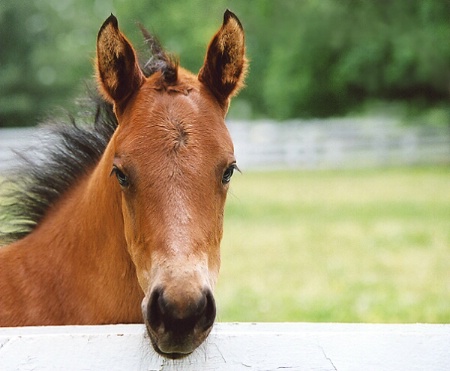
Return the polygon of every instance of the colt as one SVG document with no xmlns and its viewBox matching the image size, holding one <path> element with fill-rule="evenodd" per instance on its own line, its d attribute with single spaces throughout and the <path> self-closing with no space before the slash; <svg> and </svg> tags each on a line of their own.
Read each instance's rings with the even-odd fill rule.
<svg viewBox="0 0 450 371">
<path fill-rule="evenodd" d="M 233 13 L 226 10 L 222 25 L 209 44 L 203 66 L 197 75 L 182 68 L 175 59 L 165 52 L 153 36 L 143 29 L 143 33 L 154 57 L 141 68 L 134 48 L 119 29 L 117 19 L 111 14 L 98 32 L 96 65 L 97 85 L 101 95 L 93 112 L 94 126 L 68 125 L 56 128 L 58 141 L 49 143 L 44 150 L 45 162 L 29 159 L 25 167 L 10 178 L 10 193 L 1 212 L 10 222 L 7 231 L 0 235 L 0 241 L 9 241 L 0 250 L 0 326 L 113 324 L 118 323 L 144 323 L 155 350 L 166 357 L 178 358 L 193 352 L 207 337 L 215 321 L 216 309 L 213 293 L 219 270 L 224 207 L 230 180 L 236 167 L 233 144 L 224 121 L 232 97 L 242 88 L 246 69 L 244 34 L 241 23 Z"/>
</svg>

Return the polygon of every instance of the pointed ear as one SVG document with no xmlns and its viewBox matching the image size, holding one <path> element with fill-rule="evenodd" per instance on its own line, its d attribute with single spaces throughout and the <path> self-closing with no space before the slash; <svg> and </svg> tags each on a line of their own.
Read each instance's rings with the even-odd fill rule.
<svg viewBox="0 0 450 371">
<path fill-rule="evenodd" d="M 117 18 L 111 14 L 111 15 L 104 23 L 100 29 L 97 40 L 97 58 L 96 62 L 97 68 L 97 75 L 99 87 L 105 98 L 109 101 L 114 104 L 116 108 L 123 108 L 123 106 L 131 95 L 138 90 L 143 83 L 145 78 L 138 64 L 136 54 L 132 46 L 123 34 L 119 31 Z"/>
<path fill-rule="evenodd" d="M 221 105 L 228 108 L 230 98 L 237 94 L 244 84 L 244 80 L 247 68 L 247 61 L 245 55 L 245 38 L 243 28 L 238 18 L 230 11 L 226 9 L 222 26 L 210 42 L 203 66 L 199 73 L 198 79 L 209 88 L 209 89 L 216 97 Z"/>
</svg>

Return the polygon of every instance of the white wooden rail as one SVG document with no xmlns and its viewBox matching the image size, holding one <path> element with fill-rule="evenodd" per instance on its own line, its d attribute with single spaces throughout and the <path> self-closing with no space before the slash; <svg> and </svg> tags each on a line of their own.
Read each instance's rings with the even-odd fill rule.
<svg viewBox="0 0 450 371">
<path fill-rule="evenodd" d="M 399 325 L 365 324 L 291 323 L 217 323 L 206 342 L 189 357 L 179 360 L 168 360 L 159 356 L 151 349 L 143 325 L 80 326 L 0 328 L 0 371 L 14 370 L 332 370 L 361 370 L 365 371 L 372 370 L 430 370 L 435 371 L 450 370 L 450 325 L 414 324 Z"/>
<path fill-rule="evenodd" d="M 448 164 L 450 160 L 450 131 L 448 126 L 412 126 L 402 125 L 398 120 L 381 117 L 367 117 L 365 118 L 342 118 L 304 121 L 298 120 L 281 123 L 270 121 L 233 121 L 228 123 L 234 142 L 239 166 L 244 170 L 248 168 L 283 168 L 330 169 L 420 165 Z"/>
</svg>

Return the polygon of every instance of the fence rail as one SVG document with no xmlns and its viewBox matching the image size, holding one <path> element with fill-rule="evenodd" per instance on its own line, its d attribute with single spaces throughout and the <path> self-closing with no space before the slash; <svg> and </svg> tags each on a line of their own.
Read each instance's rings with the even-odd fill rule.
<svg viewBox="0 0 450 371">
<path fill-rule="evenodd" d="M 235 144 L 238 161 L 242 167 L 257 168 L 298 168 L 315 169 L 377 167 L 408 165 L 450 164 L 450 127 L 414 126 L 405 126 L 392 119 L 378 118 L 346 119 L 336 119 L 286 122 L 282 124 L 270 121 L 248 122 L 231 122 L 229 125 Z"/>
<path fill-rule="evenodd" d="M 450 164 L 450 127 L 416 126 L 404 126 L 391 119 L 370 118 L 350 119 L 338 119 L 286 122 L 282 124 L 271 121 L 258 121 L 254 122 L 232 121 L 228 124 L 235 144 L 236 156 L 242 169 L 281 168 L 303 168 L 310 169 L 349 168 L 409 165 Z M 39 145 L 37 129 L 1 129 L 0 134 L 0 171 L 15 165 L 13 149 L 19 152 L 24 151 L 31 145 Z"/>
<path fill-rule="evenodd" d="M 37 145 L 38 141 L 39 130 L 35 128 L 10 128 L 6 129 L 0 129 L 0 170 L 5 170 L 13 167 L 17 164 L 18 160 L 17 154 L 26 152 L 30 148 Z"/>
<path fill-rule="evenodd" d="M 404 325 L 302 323 L 218 323 L 205 343 L 191 355 L 181 360 L 165 360 L 152 350 L 142 325 L 75 326 L 47 327 L 0 328 L 0 370 L 83 370 L 251 370 L 355 370 L 400 371 L 431 370 L 436 371 L 449 370 L 450 360 L 450 325 L 411 324 Z"/>
</svg>

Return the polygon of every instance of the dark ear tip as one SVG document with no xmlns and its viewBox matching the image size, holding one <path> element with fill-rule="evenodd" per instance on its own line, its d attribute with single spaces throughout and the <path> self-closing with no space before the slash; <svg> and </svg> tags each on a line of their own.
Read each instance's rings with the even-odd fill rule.
<svg viewBox="0 0 450 371">
<path fill-rule="evenodd" d="M 112 23 L 114 26 L 118 26 L 118 21 L 116 17 L 111 13 L 109 17 L 106 19 L 105 23 L 107 24 Z"/>
<path fill-rule="evenodd" d="M 227 24 L 228 23 L 230 19 L 234 19 L 242 30 L 243 28 L 243 27 L 240 21 L 236 15 L 228 9 L 227 8 L 224 14 L 223 25 Z"/>
<path fill-rule="evenodd" d="M 99 31 L 99 36 L 105 28 L 109 25 L 112 25 L 114 29 L 118 29 L 118 21 L 116 17 L 111 13 L 109 17 L 105 20 L 101 27 Z"/>
</svg>

